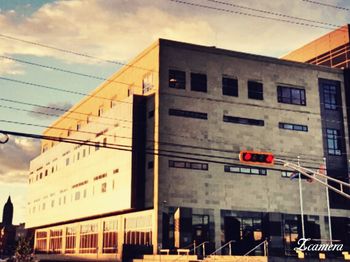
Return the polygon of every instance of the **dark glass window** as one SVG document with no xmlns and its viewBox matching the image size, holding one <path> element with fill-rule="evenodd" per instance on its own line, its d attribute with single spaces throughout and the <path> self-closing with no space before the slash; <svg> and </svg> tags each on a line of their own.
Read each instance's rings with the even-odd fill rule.
<svg viewBox="0 0 350 262">
<path fill-rule="evenodd" d="M 279 124 L 279 128 L 282 129 L 284 129 L 296 131 L 302 131 L 307 132 L 308 130 L 308 126 L 304 125 L 294 124 L 288 123 L 284 123 L 280 122 Z"/>
<path fill-rule="evenodd" d="M 233 96 L 237 97 L 238 95 L 238 81 L 239 80 L 230 78 L 224 77 L 222 79 L 222 94 L 228 96 Z"/>
<path fill-rule="evenodd" d="M 226 172 L 235 173 L 239 173 L 253 175 L 266 175 L 267 173 L 266 169 L 262 168 L 254 168 L 242 167 L 226 165 L 224 167 L 224 171 Z"/>
<path fill-rule="evenodd" d="M 224 115 L 223 117 L 223 121 L 225 122 L 241 124 L 248 125 L 264 126 L 264 120 L 255 119 L 245 118 L 230 116 Z"/>
<path fill-rule="evenodd" d="M 330 155 L 341 155 L 341 141 L 340 137 L 339 130 L 335 129 L 328 129 L 328 128 L 326 129 L 328 153 Z"/>
<path fill-rule="evenodd" d="M 186 74 L 184 71 L 174 70 L 169 70 L 169 87 L 172 88 L 181 89 L 185 89 L 186 83 Z"/>
<path fill-rule="evenodd" d="M 208 170 L 208 164 L 206 163 L 195 162 L 179 161 L 169 160 L 169 167 L 178 168 L 192 169 L 201 170 Z"/>
<path fill-rule="evenodd" d="M 305 89 L 295 88 L 288 87 L 282 86 L 278 86 L 277 88 L 278 98 L 278 102 L 283 103 L 299 105 L 306 105 L 306 102 Z"/>
<path fill-rule="evenodd" d="M 207 92 L 207 76 L 204 74 L 195 73 L 191 73 L 191 90 L 194 91 L 203 92 Z"/>
<path fill-rule="evenodd" d="M 325 109 L 332 110 L 337 110 L 337 90 L 336 86 L 332 85 L 323 85 L 323 91 L 324 101 L 324 105 Z"/>
<path fill-rule="evenodd" d="M 259 100 L 263 100 L 263 84 L 258 82 L 252 81 L 248 81 L 248 98 L 253 99 Z"/>
<path fill-rule="evenodd" d="M 295 215 L 285 214 L 284 216 L 283 231 L 284 239 L 285 251 L 287 255 L 290 255 L 295 254 L 294 248 L 297 246 L 297 242 L 300 236 L 300 216 Z"/>
<path fill-rule="evenodd" d="M 197 112 L 191 111 L 187 111 L 175 109 L 169 109 L 169 115 L 176 116 L 191 118 L 194 118 L 207 120 L 208 118 L 207 113 Z"/>
</svg>

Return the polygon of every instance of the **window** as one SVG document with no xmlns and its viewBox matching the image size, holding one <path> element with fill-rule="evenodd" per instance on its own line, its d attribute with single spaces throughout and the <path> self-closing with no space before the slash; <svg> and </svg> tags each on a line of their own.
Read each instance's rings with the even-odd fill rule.
<svg viewBox="0 0 350 262">
<path fill-rule="evenodd" d="M 105 182 L 106 183 L 102 183 L 101 186 L 101 192 L 104 193 L 107 191 L 107 183 Z"/>
<path fill-rule="evenodd" d="M 183 161 L 179 161 L 169 160 L 169 167 L 178 168 L 192 169 L 199 170 L 208 170 L 208 165 L 207 163 L 191 162 Z"/>
<path fill-rule="evenodd" d="M 70 165 L 69 164 L 69 160 L 71 159 L 67 158 L 66 159 L 66 166 Z"/>
<path fill-rule="evenodd" d="M 87 123 L 93 122 L 92 121 L 92 115 L 91 114 L 87 116 Z"/>
<path fill-rule="evenodd" d="M 279 128 L 282 129 L 284 129 L 296 131 L 302 131 L 307 132 L 308 130 L 308 126 L 305 125 L 293 124 L 280 122 L 279 124 Z"/>
<path fill-rule="evenodd" d="M 341 142 L 340 137 L 339 130 L 333 129 L 326 129 L 328 155 L 341 155 Z"/>
<path fill-rule="evenodd" d="M 81 130 L 81 128 L 83 124 L 83 122 L 78 122 L 76 128 L 77 131 Z"/>
<path fill-rule="evenodd" d="M 253 81 L 248 81 L 248 98 L 250 99 L 263 100 L 263 84 L 259 82 Z"/>
<path fill-rule="evenodd" d="M 153 89 L 154 86 L 153 81 L 153 74 L 151 73 L 149 73 L 145 75 L 142 82 L 143 91 L 142 89 L 143 94 L 147 93 L 148 92 Z"/>
<path fill-rule="evenodd" d="M 62 248 L 62 230 L 50 230 L 50 233 L 49 238 L 50 236 L 49 243 L 49 248 L 50 252 L 56 253 L 60 253 L 60 252 Z"/>
<path fill-rule="evenodd" d="M 75 252 L 76 242 L 76 228 L 74 227 L 68 227 L 66 230 L 66 244 L 65 253 L 73 253 Z"/>
<path fill-rule="evenodd" d="M 277 88 L 278 98 L 278 102 L 283 103 L 299 105 L 306 105 L 306 100 L 305 91 L 304 89 L 287 87 L 283 86 L 278 86 Z"/>
<path fill-rule="evenodd" d="M 238 95 L 238 81 L 239 80 L 230 78 L 224 77 L 222 79 L 222 94 L 228 96 L 233 96 L 237 97 Z"/>
<path fill-rule="evenodd" d="M 101 106 L 98 110 L 98 116 L 102 116 L 104 111 L 103 106 Z"/>
<path fill-rule="evenodd" d="M 338 107 L 337 100 L 337 87 L 334 85 L 323 85 L 323 92 L 324 104 L 324 108 L 330 110 L 337 110 L 337 105 Z"/>
<path fill-rule="evenodd" d="M 227 172 L 234 173 L 238 173 L 254 175 L 266 175 L 267 173 L 266 169 L 262 168 L 252 168 L 242 167 L 226 165 L 224 167 L 224 171 Z"/>
<path fill-rule="evenodd" d="M 170 88 L 181 89 L 185 89 L 186 83 L 186 74 L 184 71 L 174 70 L 169 70 L 169 86 Z"/>
<path fill-rule="evenodd" d="M 197 112 L 191 111 L 187 111 L 176 109 L 169 109 L 169 115 L 176 116 L 191 118 L 202 119 L 207 120 L 208 118 L 207 113 Z"/>
<path fill-rule="evenodd" d="M 118 234 L 117 221 L 107 221 L 109 222 L 104 222 L 103 239 L 103 253 L 115 253 L 117 252 L 118 240 Z"/>
<path fill-rule="evenodd" d="M 203 92 L 207 92 L 207 76 L 204 74 L 195 73 L 191 73 L 191 90 L 194 91 Z"/>
<path fill-rule="evenodd" d="M 89 224 L 85 225 L 82 225 L 81 228 L 80 239 L 80 243 L 79 252 L 82 253 L 95 253 L 97 252 L 98 244 L 98 228 L 97 224 Z"/>
<path fill-rule="evenodd" d="M 98 151 L 100 147 L 99 142 L 95 142 L 95 151 Z"/>
<path fill-rule="evenodd" d="M 75 192 L 75 198 L 76 202 L 78 200 L 80 200 L 80 191 L 76 191 L 78 192 Z"/>
<path fill-rule="evenodd" d="M 115 100 L 111 100 L 111 108 L 116 108 L 117 104 L 117 101 Z"/>
<path fill-rule="evenodd" d="M 262 120 L 246 118 L 237 117 L 224 115 L 223 117 L 223 121 L 226 122 L 240 124 L 247 125 L 264 126 L 264 120 Z"/>
</svg>

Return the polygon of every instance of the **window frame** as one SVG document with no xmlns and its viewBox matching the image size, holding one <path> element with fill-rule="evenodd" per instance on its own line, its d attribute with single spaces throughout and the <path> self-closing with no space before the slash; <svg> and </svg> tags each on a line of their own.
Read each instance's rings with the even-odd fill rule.
<svg viewBox="0 0 350 262">
<path fill-rule="evenodd" d="M 248 99 L 260 100 L 264 100 L 263 91 L 263 83 L 258 81 L 250 80 L 249 80 L 247 84 L 248 90 Z M 256 90 L 258 89 L 261 88 L 261 90 L 260 91 Z M 255 87 L 255 90 L 251 90 L 254 89 Z"/>
<path fill-rule="evenodd" d="M 169 69 L 168 72 L 168 87 L 174 89 L 181 89 L 185 90 L 186 88 L 186 72 L 184 71 L 179 70 L 175 69 Z M 173 80 L 175 81 L 170 81 Z"/>
<path fill-rule="evenodd" d="M 342 154 L 342 144 L 340 132 L 338 129 L 330 128 L 326 128 L 326 133 L 327 147 L 327 151 L 328 155 L 337 156 L 341 156 Z M 331 144 L 330 142 L 331 140 Z"/>
<path fill-rule="evenodd" d="M 303 88 L 291 87 L 282 85 L 278 85 L 277 88 L 277 101 L 280 103 L 282 103 L 294 105 L 305 106 L 307 105 L 306 100 L 306 90 Z M 295 102 L 296 97 L 293 97 L 293 92 L 299 92 L 299 98 L 300 102 Z M 286 93 L 288 93 L 288 96 L 286 96 Z"/>
<path fill-rule="evenodd" d="M 279 122 L 278 125 L 280 130 L 281 129 L 294 131 L 303 132 L 308 132 L 308 127 L 307 125 L 295 124 L 283 122 Z M 288 126 L 291 126 L 291 128 L 286 127 Z M 302 129 L 297 129 L 300 127 Z"/>
<path fill-rule="evenodd" d="M 226 76 L 222 76 L 222 95 L 227 96 L 238 97 L 239 95 L 238 84 L 238 80 L 239 79 Z"/>
</svg>

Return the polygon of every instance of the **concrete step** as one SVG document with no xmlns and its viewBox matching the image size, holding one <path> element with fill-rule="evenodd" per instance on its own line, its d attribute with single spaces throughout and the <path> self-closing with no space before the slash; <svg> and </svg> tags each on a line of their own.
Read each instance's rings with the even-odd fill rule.
<svg viewBox="0 0 350 262">
<path fill-rule="evenodd" d="M 142 260 L 143 262 L 150 261 L 169 261 L 186 262 L 195 261 L 199 261 L 197 256 L 195 255 L 144 255 Z M 134 262 L 140 262 L 142 261 L 135 260 L 134 258 Z"/>
<path fill-rule="evenodd" d="M 204 261 L 207 262 L 215 262 L 213 261 L 220 262 L 268 262 L 268 261 L 267 257 L 263 256 L 239 256 L 217 255 L 213 255 L 215 256 L 210 256 L 206 257 Z"/>
</svg>

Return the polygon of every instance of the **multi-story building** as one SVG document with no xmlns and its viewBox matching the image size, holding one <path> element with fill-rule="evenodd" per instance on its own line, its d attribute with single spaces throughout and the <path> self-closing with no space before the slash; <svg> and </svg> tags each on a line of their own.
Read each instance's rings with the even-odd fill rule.
<svg viewBox="0 0 350 262">
<path fill-rule="evenodd" d="M 348 178 L 348 160 L 349 144 L 345 105 L 344 75 L 342 70 L 208 47 L 165 40 L 159 40 L 124 67 L 45 130 L 44 135 L 66 139 L 81 145 L 43 140 L 41 153 L 30 165 L 27 227 L 36 229 L 35 246 L 37 253 L 50 254 L 49 257 L 89 258 L 93 260 L 119 259 L 144 252 L 156 252 L 160 248 L 185 247 L 196 241 L 197 245 L 208 240 L 207 253 L 233 240 L 232 254 L 243 254 L 266 239 L 269 241 L 269 254 L 273 256 L 295 255 L 293 248 L 304 230 L 307 238 L 327 240 L 329 235 L 326 189 L 317 183 L 310 183 L 302 178 L 301 187 L 303 209 L 301 209 L 298 179 L 288 179 L 292 171 L 282 166 L 245 166 L 238 161 L 238 152 L 243 149 L 273 152 L 279 158 L 296 162 L 298 158 L 301 165 L 318 169 L 326 157 L 327 172 L 334 177 Z M 332 238 L 341 241 L 349 250 L 350 224 L 348 202 L 331 194 Z M 263 250 L 257 249 L 254 254 L 261 254 Z"/>
</svg>

